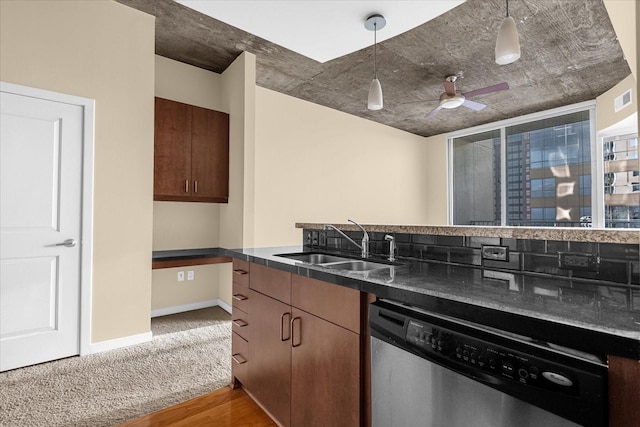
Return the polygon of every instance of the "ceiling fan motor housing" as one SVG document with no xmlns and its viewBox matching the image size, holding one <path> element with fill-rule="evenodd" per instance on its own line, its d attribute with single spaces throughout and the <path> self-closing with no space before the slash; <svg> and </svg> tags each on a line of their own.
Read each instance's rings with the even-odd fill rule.
<svg viewBox="0 0 640 427">
<path fill-rule="evenodd" d="M 441 94 L 440 99 L 440 104 L 442 108 L 452 109 L 460 106 L 464 103 L 465 99 L 464 95 L 457 93 L 453 95 L 447 94 L 446 92 Z"/>
</svg>

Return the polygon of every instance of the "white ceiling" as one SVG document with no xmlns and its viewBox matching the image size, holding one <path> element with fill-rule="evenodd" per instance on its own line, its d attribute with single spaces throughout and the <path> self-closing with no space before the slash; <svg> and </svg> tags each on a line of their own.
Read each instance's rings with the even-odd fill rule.
<svg viewBox="0 0 640 427">
<path fill-rule="evenodd" d="M 387 26 L 377 32 L 378 42 L 397 36 L 427 22 L 464 2 L 466 0 L 431 0 L 427 1 L 407 0 L 382 1 L 346 0 L 197 0 L 176 0 L 177 2 L 197 11 L 322 63 L 373 45 L 374 35 L 363 26 L 367 17 L 375 13 L 383 15 L 387 22 Z"/>
</svg>

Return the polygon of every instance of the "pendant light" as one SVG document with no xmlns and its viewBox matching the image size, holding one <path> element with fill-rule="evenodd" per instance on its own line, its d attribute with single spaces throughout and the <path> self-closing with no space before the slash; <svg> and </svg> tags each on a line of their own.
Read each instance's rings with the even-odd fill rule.
<svg viewBox="0 0 640 427">
<path fill-rule="evenodd" d="M 512 63 L 519 59 L 521 54 L 518 34 L 515 21 L 509 14 L 508 0 L 506 0 L 506 16 L 501 25 L 497 38 L 495 50 L 495 62 L 500 65 L 504 65 Z"/>
<path fill-rule="evenodd" d="M 370 110 L 379 110 L 383 108 L 383 96 L 380 82 L 377 77 L 377 30 L 385 27 L 386 21 L 383 15 L 375 14 L 368 17 L 365 22 L 365 28 L 371 31 L 374 31 L 374 77 L 370 85 L 369 91 L 367 108 Z"/>
</svg>

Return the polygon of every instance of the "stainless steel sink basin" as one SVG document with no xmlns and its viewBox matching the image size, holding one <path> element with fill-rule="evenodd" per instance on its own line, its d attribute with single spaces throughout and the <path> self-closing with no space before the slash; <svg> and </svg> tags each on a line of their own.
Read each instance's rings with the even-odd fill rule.
<svg viewBox="0 0 640 427">
<path fill-rule="evenodd" d="M 323 264 L 328 263 L 349 261 L 349 258 L 332 255 L 325 254 L 321 253 L 294 253 L 290 254 L 279 254 L 275 256 L 284 257 L 297 260 L 303 262 L 313 264 Z"/>
<path fill-rule="evenodd" d="M 314 265 L 338 270 L 362 272 L 385 268 L 389 268 L 391 266 L 386 264 L 362 260 L 353 259 L 336 255 L 333 255 L 321 253 L 311 253 L 307 252 L 305 253 L 278 254 L 275 256 L 283 257 Z"/>
<path fill-rule="evenodd" d="M 384 268 L 388 268 L 391 266 L 384 264 L 379 263 L 357 260 L 352 261 L 336 263 L 324 265 L 326 267 L 339 270 L 356 271 L 369 271 Z"/>
</svg>

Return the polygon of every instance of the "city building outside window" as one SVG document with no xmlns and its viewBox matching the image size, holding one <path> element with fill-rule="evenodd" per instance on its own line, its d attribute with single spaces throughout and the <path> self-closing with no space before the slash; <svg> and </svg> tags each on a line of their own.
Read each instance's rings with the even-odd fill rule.
<svg viewBox="0 0 640 427">
<path fill-rule="evenodd" d="M 559 226 L 591 227 L 594 213 L 604 217 L 603 224 L 607 227 L 640 227 L 640 164 L 637 135 L 626 135 L 608 138 L 601 143 L 602 152 L 594 134 L 594 103 L 586 103 L 581 105 L 502 122 L 452 134 L 450 138 L 451 222 L 455 225 Z M 596 162 L 602 162 L 604 173 L 594 177 Z M 604 207 L 593 205 L 604 197 Z M 595 194 L 601 190 L 599 199 Z"/>
</svg>

